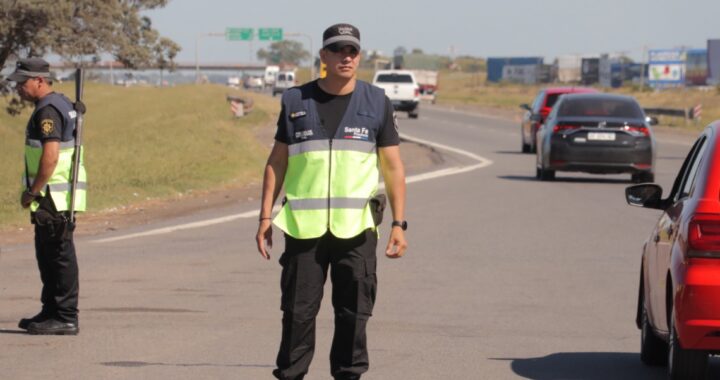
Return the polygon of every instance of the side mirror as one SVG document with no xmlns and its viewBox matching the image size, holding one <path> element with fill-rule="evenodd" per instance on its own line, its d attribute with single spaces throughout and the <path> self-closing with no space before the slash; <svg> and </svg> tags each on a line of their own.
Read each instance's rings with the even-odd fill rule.
<svg viewBox="0 0 720 380">
<path fill-rule="evenodd" d="M 541 123 L 543 120 L 542 115 L 538 114 L 532 114 L 529 119 L 534 122 L 536 122 Z"/>
<path fill-rule="evenodd" d="M 625 192 L 626 200 L 629 205 L 647 208 L 658 209 L 664 209 L 661 199 L 662 193 L 662 188 L 656 184 L 641 184 L 632 186 L 626 188 Z"/>
<path fill-rule="evenodd" d="M 532 112 L 531 107 L 527 104 L 521 104 L 519 107 L 530 112 Z"/>
<path fill-rule="evenodd" d="M 649 125 L 654 126 L 659 124 L 659 121 L 657 117 L 651 116 L 646 116 L 646 121 Z"/>
</svg>

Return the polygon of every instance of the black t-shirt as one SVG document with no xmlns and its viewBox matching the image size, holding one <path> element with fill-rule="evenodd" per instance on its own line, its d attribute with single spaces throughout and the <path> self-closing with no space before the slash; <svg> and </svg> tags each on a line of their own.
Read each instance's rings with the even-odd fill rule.
<svg viewBox="0 0 720 380">
<path fill-rule="evenodd" d="M 38 110 L 33 117 L 33 122 L 31 128 L 27 131 L 29 139 L 39 140 L 43 143 L 50 141 L 61 141 L 62 137 L 63 119 L 59 111 L 52 106 L 46 104 L 46 106 Z"/>
<path fill-rule="evenodd" d="M 317 81 L 312 81 L 312 98 L 315 102 L 318 115 L 322 125 L 325 129 L 329 136 L 334 136 L 345 113 L 349 104 L 352 93 L 344 95 L 333 95 L 323 91 L 317 83 Z M 376 137 L 376 143 L 378 147 L 394 146 L 399 145 L 400 141 L 397 129 L 393 106 L 389 99 L 385 95 L 385 112 L 384 121 Z M 281 110 L 277 124 L 278 128 L 275 137 L 276 140 L 288 144 L 285 134 L 285 111 L 284 106 Z"/>
</svg>

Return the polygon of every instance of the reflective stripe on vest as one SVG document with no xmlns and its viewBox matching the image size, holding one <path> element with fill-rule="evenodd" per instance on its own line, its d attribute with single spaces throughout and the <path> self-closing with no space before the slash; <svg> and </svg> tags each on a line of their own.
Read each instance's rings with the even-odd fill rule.
<svg viewBox="0 0 720 380">
<path fill-rule="evenodd" d="M 58 162 L 46 186 L 41 191 L 43 197 L 49 192 L 57 211 L 66 211 L 70 209 L 71 185 L 72 172 L 73 168 L 74 141 L 72 136 L 75 126 L 76 113 L 73 108 L 71 101 L 61 94 L 51 93 L 38 102 L 28 124 L 28 130 L 33 127 L 35 112 L 46 106 L 52 106 L 59 112 L 63 119 L 62 140 L 59 149 Z M 43 150 L 42 141 L 26 138 L 25 147 L 25 155 L 26 171 L 23 181 L 23 186 L 34 183 L 39 168 Z M 80 164 L 75 199 L 75 211 L 86 211 L 86 197 L 87 181 L 82 148 L 80 149 Z M 37 210 L 39 206 L 37 202 L 33 202 L 30 208 L 33 212 Z"/>
<path fill-rule="evenodd" d="M 358 80 L 347 109 L 335 136 L 328 138 L 318 116 L 314 101 L 311 96 L 302 95 L 304 91 L 310 91 L 313 83 L 286 91 L 283 97 L 283 105 L 286 112 L 286 136 L 288 143 L 288 164 L 285 177 L 285 189 L 287 201 L 273 222 L 289 236 L 300 239 L 318 238 L 329 230 L 334 236 L 341 238 L 351 238 L 370 228 L 375 228 L 368 201 L 376 193 L 379 176 L 375 137 L 381 127 L 384 115 L 385 99 L 383 91 Z M 293 120 L 290 114 L 301 115 Z"/>
</svg>

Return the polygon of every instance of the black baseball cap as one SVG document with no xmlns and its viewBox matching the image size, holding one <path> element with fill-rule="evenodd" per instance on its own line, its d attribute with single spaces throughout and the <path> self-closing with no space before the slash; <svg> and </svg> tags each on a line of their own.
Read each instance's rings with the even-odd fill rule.
<svg viewBox="0 0 720 380">
<path fill-rule="evenodd" d="M 323 48 L 335 49 L 339 49 L 345 46 L 351 46 L 360 51 L 360 32 L 355 26 L 345 23 L 341 23 L 330 26 L 323 32 Z"/>
<path fill-rule="evenodd" d="M 8 76 L 7 80 L 14 82 L 23 82 L 31 78 L 42 77 L 47 78 L 51 78 L 49 63 L 43 59 L 38 57 L 33 57 L 31 58 L 21 59 L 17 61 L 15 70 L 12 74 Z"/>
</svg>

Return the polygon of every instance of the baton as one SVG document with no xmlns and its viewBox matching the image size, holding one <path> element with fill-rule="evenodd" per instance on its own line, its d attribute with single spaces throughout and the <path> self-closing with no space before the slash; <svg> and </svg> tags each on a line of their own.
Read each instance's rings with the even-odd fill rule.
<svg viewBox="0 0 720 380">
<path fill-rule="evenodd" d="M 70 220 L 74 225 L 75 221 L 75 204 L 76 192 L 79 179 L 80 160 L 82 155 L 81 149 L 82 147 L 82 138 L 84 115 L 75 107 L 77 112 L 75 128 L 75 134 L 71 183 L 70 206 Z M 84 73 L 82 68 L 77 68 L 75 75 L 75 97 L 76 103 L 81 101 L 83 96 L 84 78 Z"/>
</svg>

